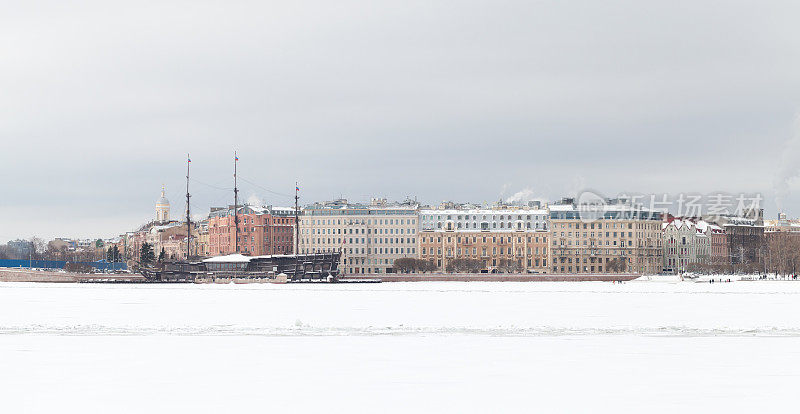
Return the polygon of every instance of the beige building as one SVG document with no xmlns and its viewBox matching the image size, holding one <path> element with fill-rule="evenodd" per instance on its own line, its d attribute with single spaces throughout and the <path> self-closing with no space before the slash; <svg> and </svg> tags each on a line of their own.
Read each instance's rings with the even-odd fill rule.
<svg viewBox="0 0 800 414">
<path fill-rule="evenodd" d="M 395 259 L 407 257 L 417 257 L 418 204 L 412 202 L 398 203 L 389 203 L 382 199 L 373 199 L 370 204 L 355 204 L 342 200 L 314 204 L 304 208 L 301 214 L 299 229 L 300 234 L 299 249 L 301 253 L 342 251 L 340 267 L 342 274 L 392 273 Z"/>
<path fill-rule="evenodd" d="M 464 209 L 420 210 L 419 258 L 433 262 L 442 271 L 451 271 L 458 270 L 453 268 L 460 259 L 467 259 L 480 262 L 480 272 L 515 272 L 548 273 L 548 249 L 549 227 L 547 222 L 548 212 L 543 209 L 501 208 L 497 209 Z"/>
<path fill-rule="evenodd" d="M 551 242 L 550 248 L 552 273 L 568 274 L 577 273 L 627 273 L 652 274 L 661 272 L 662 264 L 662 213 L 627 204 L 619 200 L 606 200 L 605 204 L 595 208 L 576 205 L 572 199 L 564 199 L 561 203 L 550 206 Z"/>
<path fill-rule="evenodd" d="M 788 232 L 793 233 L 800 232 L 800 219 L 788 219 L 785 213 L 779 213 L 777 220 L 764 220 L 764 228 L 765 233 L 784 232 Z"/>
<path fill-rule="evenodd" d="M 187 228 L 185 223 L 177 222 L 172 222 L 165 225 L 156 225 L 149 228 L 146 233 L 145 241 L 151 245 L 157 259 L 163 249 L 166 259 L 179 260 L 186 259 L 186 244 Z M 191 230 L 191 236 L 192 240 L 191 249 L 193 256 L 197 248 L 198 235 L 195 223 L 192 223 Z"/>
<path fill-rule="evenodd" d="M 205 220 L 197 223 L 197 229 L 198 233 L 196 246 L 196 250 L 192 251 L 193 254 L 199 257 L 209 257 L 209 231 L 208 220 Z"/>
</svg>

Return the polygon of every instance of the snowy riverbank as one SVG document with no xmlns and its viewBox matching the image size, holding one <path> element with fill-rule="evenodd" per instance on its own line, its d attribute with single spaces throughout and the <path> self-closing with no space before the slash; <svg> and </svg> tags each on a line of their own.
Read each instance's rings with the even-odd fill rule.
<svg viewBox="0 0 800 414">
<path fill-rule="evenodd" d="M 307 411 L 344 407 L 388 411 L 441 411 L 482 412 L 513 406 L 523 410 L 558 411 L 639 410 L 662 412 L 675 410 L 776 409 L 787 403 L 800 373 L 800 282 L 686 283 L 665 278 L 658 281 L 559 283 L 395 283 L 352 285 L 121 285 L 0 283 L 0 368 L 5 401 L 18 408 L 47 413 L 69 403 L 94 411 L 109 409 L 122 412 L 191 410 L 201 412 L 242 409 Z"/>
</svg>

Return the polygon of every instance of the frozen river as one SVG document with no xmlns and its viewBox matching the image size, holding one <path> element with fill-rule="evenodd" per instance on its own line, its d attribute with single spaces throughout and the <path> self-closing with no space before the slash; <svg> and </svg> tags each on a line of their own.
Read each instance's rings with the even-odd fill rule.
<svg viewBox="0 0 800 414">
<path fill-rule="evenodd" d="M 266 411 L 272 409 L 296 411 L 439 411 L 462 412 L 513 411 L 584 412 L 645 410 L 658 412 L 705 411 L 790 410 L 800 378 L 800 282 L 743 282 L 708 284 L 658 282 L 600 283 L 462 283 L 455 282 L 316 285 L 117 285 L 0 283 L 0 392 L 3 406 L 23 411 L 51 412 L 69 407 L 88 412 L 188 412 Z"/>
</svg>

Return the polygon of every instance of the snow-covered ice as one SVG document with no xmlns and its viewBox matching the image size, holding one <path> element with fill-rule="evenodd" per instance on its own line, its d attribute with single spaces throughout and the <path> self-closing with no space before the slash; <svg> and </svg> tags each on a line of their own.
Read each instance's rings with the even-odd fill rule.
<svg viewBox="0 0 800 414">
<path fill-rule="evenodd" d="M 511 411 L 584 412 L 644 410 L 662 412 L 681 410 L 698 411 L 790 410 L 800 370 L 800 282 L 673 283 L 636 281 L 623 284 L 599 283 L 421 283 L 268 285 L 124 285 L 0 283 L 0 404 L 23 411 L 48 412 L 70 408 L 87 412 L 172 412 L 290 411 L 439 411 L 462 412 Z"/>
</svg>

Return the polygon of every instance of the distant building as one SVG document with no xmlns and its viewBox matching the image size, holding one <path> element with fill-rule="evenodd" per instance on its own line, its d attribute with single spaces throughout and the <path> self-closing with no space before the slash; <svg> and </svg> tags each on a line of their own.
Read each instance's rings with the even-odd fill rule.
<svg viewBox="0 0 800 414">
<path fill-rule="evenodd" d="M 34 246 L 31 241 L 18 239 L 7 242 L 8 253 L 12 258 L 17 259 L 27 259 L 34 251 Z"/>
<path fill-rule="evenodd" d="M 724 270 L 729 265 L 731 260 L 730 251 L 730 244 L 728 236 L 724 229 L 720 226 L 715 224 L 710 227 L 710 232 L 711 244 L 708 263 L 722 270 Z"/>
<path fill-rule="evenodd" d="M 158 245 L 159 249 L 155 252 L 157 258 L 163 249 L 165 259 L 174 260 L 181 260 L 186 259 L 186 234 L 185 231 L 166 235 L 163 239 L 159 240 Z M 181 227 L 185 230 L 185 226 Z"/>
<path fill-rule="evenodd" d="M 482 272 L 495 272 L 513 269 L 520 272 L 549 273 L 548 260 L 548 244 L 549 230 L 547 210 L 539 209 L 508 208 L 488 209 L 451 209 L 455 206 L 451 204 L 440 210 L 420 210 L 419 258 L 434 262 L 441 271 L 447 271 L 458 259 L 468 259 L 480 261 Z"/>
<path fill-rule="evenodd" d="M 772 272 L 783 275 L 792 274 L 796 274 L 800 268 L 800 220 L 794 220 L 788 219 L 785 213 L 779 213 L 778 220 L 767 220 L 764 222 L 765 238 L 764 261 L 767 269 Z"/>
<path fill-rule="evenodd" d="M 179 260 L 186 259 L 186 234 L 187 236 L 186 223 L 174 221 L 163 225 L 157 225 L 149 226 L 145 233 L 145 241 L 151 245 L 157 259 L 163 249 L 164 250 L 166 259 Z M 194 254 L 197 237 L 197 231 L 194 223 L 192 223 L 192 253 Z"/>
<path fill-rule="evenodd" d="M 161 196 L 157 201 L 155 206 L 156 210 L 156 222 L 161 223 L 166 223 L 170 221 L 170 204 L 168 200 L 165 196 L 165 188 L 162 186 Z"/>
<path fill-rule="evenodd" d="M 300 253 L 341 251 L 342 257 L 339 267 L 343 274 L 392 273 L 395 259 L 408 257 L 417 258 L 418 204 L 410 201 L 403 203 L 390 203 L 383 199 L 373 199 L 370 204 L 355 204 L 342 200 L 314 204 L 304 208 L 300 220 Z"/>
<path fill-rule="evenodd" d="M 734 271 L 756 271 L 763 270 L 763 262 L 766 248 L 765 231 L 763 216 L 763 209 L 747 209 L 736 215 L 728 214 L 714 217 L 724 230 L 728 240 L 731 262 Z"/>
<path fill-rule="evenodd" d="M 670 217 L 667 222 L 662 224 L 663 240 L 663 267 L 666 272 L 683 273 L 690 270 L 690 264 L 711 264 L 712 250 L 717 249 L 713 254 L 720 257 L 728 250 L 720 243 L 725 240 L 718 235 L 725 235 L 721 227 L 697 218 L 680 218 Z"/>
<path fill-rule="evenodd" d="M 261 206 L 240 206 L 236 209 L 232 206 L 225 208 L 212 208 L 208 221 L 208 256 L 215 256 L 236 253 L 252 256 L 279 254 L 291 254 L 293 250 L 294 238 L 295 212 L 293 208 L 285 207 Z M 238 218 L 238 229 L 235 223 Z"/>
<path fill-rule="evenodd" d="M 197 223 L 197 232 L 198 234 L 196 255 L 199 257 L 208 257 L 210 252 L 209 247 L 209 235 L 208 220 L 204 220 Z"/>
<path fill-rule="evenodd" d="M 648 210 L 642 207 L 628 204 L 625 200 L 606 200 L 605 204 L 593 208 L 577 204 L 571 199 L 564 199 L 561 203 L 549 206 L 551 230 L 551 244 L 550 249 L 552 273 L 628 273 L 651 274 L 660 272 L 662 265 L 662 244 L 661 229 L 662 213 Z"/>
<path fill-rule="evenodd" d="M 765 220 L 764 223 L 765 232 L 769 233 L 776 232 L 783 232 L 800 233 L 800 219 L 788 219 L 785 213 L 779 213 L 777 220 Z"/>
</svg>

